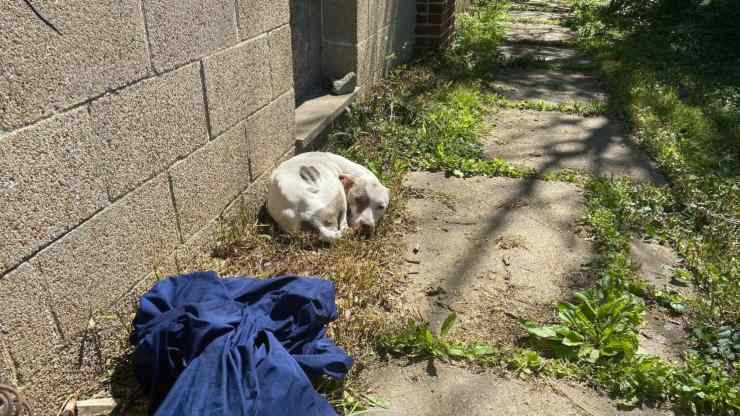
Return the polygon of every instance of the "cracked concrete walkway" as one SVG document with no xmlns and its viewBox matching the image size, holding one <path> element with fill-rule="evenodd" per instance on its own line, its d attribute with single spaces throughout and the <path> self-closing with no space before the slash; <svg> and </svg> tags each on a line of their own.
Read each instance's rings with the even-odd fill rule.
<svg viewBox="0 0 740 416">
<path fill-rule="evenodd" d="M 430 321 L 435 332 L 450 312 L 457 312 L 458 322 L 450 334 L 454 339 L 511 344 L 524 335 L 519 323 L 521 319 L 549 320 L 557 303 L 569 298 L 575 290 L 593 285 L 595 278 L 587 267 L 595 252 L 581 231 L 580 220 L 583 214 L 583 191 L 572 184 L 526 179 L 490 178 L 446 178 L 441 174 L 418 172 L 407 176 L 405 185 L 412 197 L 407 208 L 415 229 L 405 237 L 407 250 L 404 287 L 394 307 L 404 315 L 418 314 Z M 407 416 L 560 415 L 667 415 L 671 412 L 651 409 L 623 412 L 608 398 L 588 388 L 563 381 L 511 379 L 492 372 L 479 372 L 439 362 L 408 365 L 389 361 L 362 373 L 376 394 L 390 402 L 390 414 Z M 607 117 L 583 117 L 553 112 L 501 110 L 494 119 L 495 127 L 486 139 L 486 154 L 547 172 L 569 168 L 600 175 L 619 175 L 660 184 L 665 182 L 648 158 L 630 144 L 626 125 Z M 554 62 L 584 62 L 588 59 L 566 45 L 575 39 L 573 31 L 551 23 L 567 19 L 567 8 L 555 0 L 515 1 L 515 10 L 511 12 L 509 36 L 500 50 L 511 58 L 525 57 Z M 517 67 L 502 72 L 495 85 L 506 98 L 550 101 L 606 101 L 606 94 L 595 74 L 572 71 L 556 71 Z M 668 322 L 650 318 L 646 327 L 644 350 L 666 357 L 672 357 L 671 328 Z M 668 252 L 660 256 L 644 255 L 644 272 L 659 281 L 659 269 L 676 261 Z M 661 252 L 661 248 L 635 242 L 635 253 Z"/>
</svg>

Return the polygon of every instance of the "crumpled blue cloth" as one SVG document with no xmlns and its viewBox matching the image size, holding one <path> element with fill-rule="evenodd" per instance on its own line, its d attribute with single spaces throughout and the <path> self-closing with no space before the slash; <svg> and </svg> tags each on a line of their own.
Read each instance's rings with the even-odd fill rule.
<svg viewBox="0 0 740 416">
<path fill-rule="evenodd" d="M 158 283 L 142 297 L 133 325 L 130 341 L 135 347 L 134 360 L 137 378 L 151 398 L 151 413 L 157 416 L 191 415 L 256 416 L 278 415 L 313 416 L 337 415 L 332 407 L 312 386 L 310 378 L 323 375 L 338 379 L 344 377 L 352 365 L 352 359 L 325 335 L 325 326 L 337 317 L 334 284 L 330 281 L 316 278 L 286 277 L 264 280 L 242 277 L 221 279 L 215 272 L 201 272 L 166 279 Z"/>
</svg>

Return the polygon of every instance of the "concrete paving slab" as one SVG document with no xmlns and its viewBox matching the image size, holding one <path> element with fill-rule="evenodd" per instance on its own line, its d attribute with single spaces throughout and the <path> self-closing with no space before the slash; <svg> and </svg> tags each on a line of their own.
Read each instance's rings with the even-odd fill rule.
<svg viewBox="0 0 740 416">
<path fill-rule="evenodd" d="M 638 267 L 638 275 L 644 280 L 656 288 L 663 289 L 674 290 L 686 295 L 690 294 L 690 288 L 673 280 L 673 270 L 678 264 L 680 260 L 672 248 L 655 242 L 634 239 L 631 244 L 630 251 L 630 255 Z"/>
<path fill-rule="evenodd" d="M 676 363 L 681 363 L 683 359 L 683 354 L 689 346 L 688 335 L 681 320 L 670 316 L 664 310 L 658 309 L 652 309 L 646 312 L 643 325 L 640 330 L 639 343 L 638 351 L 652 356 L 656 356 L 668 361 Z"/>
<path fill-rule="evenodd" d="M 511 8 L 512 10 L 521 11 L 532 11 L 541 13 L 544 12 L 552 12 L 567 13 L 571 10 L 568 4 L 562 2 L 549 0 L 513 0 Z"/>
<path fill-rule="evenodd" d="M 492 341 L 513 341 L 523 333 L 519 324 L 519 319 L 548 319 L 554 305 L 569 295 L 575 287 L 582 287 L 591 283 L 591 277 L 580 267 L 591 259 L 591 245 L 578 236 L 576 225 L 582 214 L 582 192 L 575 186 L 562 183 L 502 178 L 445 178 L 442 174 L 414 173 L 408 176 L 405 184 L 421 197 L 409 201 L 408 211 L 417 229 L 405 237 L 408 284 L 401 296 L 401 304 L 418 311 L 436 327 L 454 310 L 458 315 L 459 323 L 453 331 L 454 336 L 463 339 Z"/>
<path fill-rule="evenodd" d="M 506 25 L 506 32 L 505 39 L 509 41 L 524 42 L 549 43 L 566 43 L 574 41 L 576 37 L 576 33 L 570 29 L 562 26 L 549 24 L 510 23 Z"/>
<path fill-rule="evenodd" d="M 562 47 L 512 42 L 505 42 L 497 49 L 506 60 L 521 59 L 533 60 L 550 63 L 564 63 L 584 65 L 592 63 L 592 60 L 575 49 Z"/>
<path fill-rule="evenodd" d="M 614 416 L 623 415 L 644 416 L 673 415 L 669 412 L 652 409 L 643 410 L 621 411 L 606 397 L 586 387 L 561 381 L 525 381 L 504 377 L 489 373 L 477 373 L 438 362 L 401 366 L 393 363 L 382 368 L 369 370 L 366 375 L 376 395 L 390 402 L 389 415 L 408 416 L 424 415 L 429 416 L 478 416 L 503 415 L 512 416 L 527 415 L 550 416 Z"/>
<path fill-rule="evenodd" d="M 537 23 L 535 22 L 549 20 L 551 21 L 564 19 L 568 17 L 567 13 L 563 11 L 552 11 L 530 10 L 518 10 L 514 9 L 509 11 L 506 18 L 508 21 L 521 23 L 528 22 Z"/>
<path fill-rule="evenodd" d="M 501 72 L 497 75 L 496 80 L 491 86 L 493 91 L 511 100 L 541 100 L 556 103 L 570 101 L 606 101 L 606 94 L 598 78 L 591 74 L 571 71 L 558 71 L 543 69 L 512 68 Z"/>
<path fill-rule="evenodd" d="M 504 110 L 495 116 L 496 127 L 485 140 L 485 153 L 490 157 L 501 157 L 512 163 L 533 168 L 545 173 L 567 168 L 580 170 L 597 175 L 611 175 L 628 176 L 634 179 L 664 185 L 665 180 L 654 166 L 653 162 L 630 143 L 626 127 L 623 123 L 604 117 L 585 117 L 555 112 L 547 112 Z"/>
</svg>

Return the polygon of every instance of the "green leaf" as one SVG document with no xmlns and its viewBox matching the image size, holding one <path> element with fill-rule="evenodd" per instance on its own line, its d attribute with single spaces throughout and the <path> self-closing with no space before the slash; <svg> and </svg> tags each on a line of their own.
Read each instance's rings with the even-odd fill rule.
<svg viewBox="0 0 740 416">
<path fill-rule="evenodd" d="M 553 326 L 541 326 L 531 321 L 523 321 L 521 324 L 529 333 L 538 337 L 548 339 L 552 339 L 557 337 L 557 332 Z"/>
<path fill-rule="evenodd" d="M 489 355 L 493 355 L 494 354 L 494 350 L 488 345 L 484 344 L 477 344 L 473 346 L 471 351 L 473 355 L 480 357 L 481 356 Z"/>
<path fill-rule="evenodd" d="M 454 324 L 457 318 L 457 316 L 455 312 L 451 312 L 447 317 L 442 325 L 440 333 L 441 337 L 446 337 L 450 330 Z"/>
<path fill-rule="evenodd" d="M 463 350 L 459 347 L 449 347 L 447 350 L 447 355 L 448 355 L 453 358 L 460 358 L 465 357 L 465 354 Z"/>
<path fill-rule="evenodd" d="M 387 399 L 378 396 L 370 395 L 366 395 L 365 397 L 370 405 L 383 408 L 385 409 L 389 409 L 391 404 Z"/>
</svg>

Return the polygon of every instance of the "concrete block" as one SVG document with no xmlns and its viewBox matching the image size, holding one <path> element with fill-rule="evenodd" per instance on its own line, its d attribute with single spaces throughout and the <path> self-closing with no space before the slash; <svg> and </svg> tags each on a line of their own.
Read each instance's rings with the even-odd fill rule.
<svg viewBox="0 0 740 416">
<path fill-rule="evenodd" d="M 111 198 L 118 198 L 152 176 L 164 170 L 176 160 L 190 153 L 207 142 L 207 125 L 204 107 L 199 65 L 193 64 L 155 78 L 143 81 L 116 94 L 106 96 L 90 104 L 90 110 L 96 134 L 104 143 L 106 180 Z"/>
<path fill-rule="evenodd" d="M 239 123 L 203 148 L 200 149 L 170 169 L 174 196 L 180 220 L 181 232 L 186 240 L 218 216 L 227 204 L 250 184 L 249 151 L 245 134 L 244 123 Z"/>
<path fill-rule="evenodd" d="M 54 350 L 64 343 L 63 335 L 56 326 L 54 308 L 47 290 L 44 278 L 39 271 L 27 262 L 0 279 L 0 305 L 0 321 L 2 328 L 0 339 L 4 354 L 0 355 L 3 367 L 7 368 L 8 380 L 16 385 L 22 385 L 31 381 L 33 373 L 43 366 L 54 355 Z"/>
<path fill-rule="evenodd" d="M 357 58 L 358 62 L 357 66 L 358 84 L 365 84 L 368 80 L 372 80 L 372 75 L 376 66 L 375 62 L 377 58 L 376 47 L 377 43 L 375 34 L 358 45 Z"/>
<path fill-rule="evenodd" d="M 293 147 L 295 139 L 294 93 L 289 91 L 269 105 L 251 117 L 246 124 L 246 133 L 250 148 L 250 160 L 253 179 L 266 172 L 279 157 Z"/>
<path fill-rule="evenodd" d="M 390 20 L 388 15 L 389 11 L 389 4 L 391 0 L 374 0 L 374 8 L 370 11 L 373 15 L 372 22 L 373 20 L 374 25 L 372 29 L 376 31 L 380 30 L 388 24 Z"/>
<path fill-rule="evenodd" d="M 267 11 L 267 15 L 265 17 L 265 23 L 264 30 L 266 31 L 271 30 L 280 26 L 290 23 L 290 0 L 273 0 L 269 2 L 270 6 Z"/>
<path fill-rule="evenodd" d="M 211 135 L 214 137 L 246 118 L 255 111 L 270 102 L 271 96 L 271 83 L 269 50 L 267 36 L 245 42 L 205 59 L 203 63 L 204 67 L 208 107 L 211 125 Z"/>
<path fill-rule="evenodd" d="M 145 276 L 164 262 L 171 261 L 169 254 L 174 251 L 179 242 L 176 217 L 172 202 L 167 174 L 162 174 L 146 183 L 39 253 L 29 262 L 42 271 L 57 313 L 58 324 L 67 339 L 75 336 L 85 329 L 89 317 L 99 310 L 107 308 Z"/>
<path fill-rule="evenodd" d="M 60 406 L 72 393 L 79 393 L 85 396 L 100 392 L 103 381 L 112 377 L 113 383 L 111 393 L 116 397 L 123 397 L 133 385 L 129 383 L 130 369 L 126 364 L 111 368 L 111 364 L 124 364 L 129 353 L 128 338 L 130 331 L 130 324 L 139 300 L 139 295 L 152 286 L 154 282 L 150 279 L 136 284 L 133 290 L 128 292 L 104 312 L 85 322 L 83 333 L 68 339 L 66 345 L 55 350 L 44 366 L 34 373 L 32 381 L 24 386 L 24 394 L 29 402 L 35 415 L 57 415 Z M 81 409 L 78 409 L 78 416 L 82 415 Z M 112 375 L 106 371 L 114 370 Z M 130 409 L 135 414 L 140 414 Z"/>
<path fill-rule="evenodd" d="M 252 38 L 286 24 L 290 23 L 290 7 L 289 0 L 274 0 L 270 1 L 258 0 L 236 0 L 239 25 L 239 30 L 240 38 L 244 40 Z"/>
<path fill-rule="evenodd" d="M 322 38 L 331 42 L 352 43 L 357 43 L 358 35 L 359 8 L 363 6 L 367 7 L 367 0 L 363 1 L 329 0 L 322 0 L 322 22 L 330 22 L 323 25 Z M 363 16 L 367 19 L 367 11 Z"/>
<path fill-rule="evenodd" d="M 36 2 L 35 6 L 59 32 L 44 24 L 23 1 L 6 1 L 0 9 L 0 22 L 4 22 L 0 31 L 0 50 L 3 54 L 0 69 L 0 129 L 10 130 L 30 123 L 61 109 L 69 108 L 88 99 L 146 76 L 149 72 L 149 62 L 145 32 L 138 0 L 100 0 L 89 2 Z"/>
<path fill-rule="evenodd" d="M 108 204 L 108 197 L 99 170 L 99 160 L 101 156 L 101 145 L 93 133 L 89 117 L 85 108 L 81 108 L 16 131 L 0 139 L 0 205 L 3 211 L 0 217 L 0 275 L 66 232 Z"/>
<path fill-rule="evenodd" d="M 356 5 L 356 23 L 356 34 L 357 32 L 356 42 L 361 42 L 367 39 L 371 35 L 370 30 L 370 5 L 372 4 L 372 0 L 357 0 Z"/>
<path fill-rule="evenodd" d="M 390 36 L 390 29 L 387 27 L 378 31 L 377 35 L 375 52 L 376 54 L 374 62 L 373 72 L 378 74 L 381 78 L 385 76 L 386 71 L 390 65 L 390 62 L 394 59 L 392 47 L 392 40 Z"/>
<path fill-rule="evenodd" d="M 237 31 L 234 0 L 144 0 L 143 4 L 154 66 L 157 71 L 162 71 L 176 67 L 237 43 Z"/>
<path fill-rule="evenodd" d="M 270 33 L 268 38 L 271 58 L 272 98 L 276 98 L 289 89 L 293 87 L 293 66 L 291 36 L 291 29 L 289 25 L 285 25 L 280 28 Z"/>
</svg>

